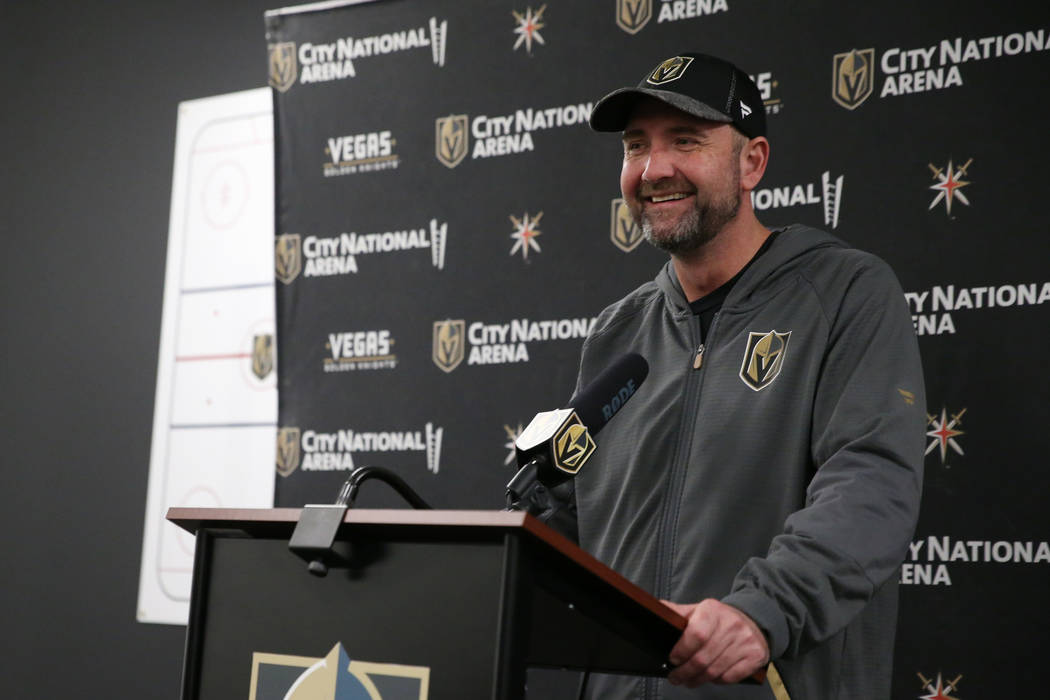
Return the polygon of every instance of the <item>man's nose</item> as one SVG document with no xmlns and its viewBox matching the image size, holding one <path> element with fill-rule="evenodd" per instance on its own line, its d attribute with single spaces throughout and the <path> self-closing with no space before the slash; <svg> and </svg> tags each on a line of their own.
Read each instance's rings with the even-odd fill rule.
<svg viewBox="0 0 1050 700">
<path fill-rule="evenodd" d="M 675 171 L 671 155 L 664 149 L 653 148 L 649 152 L 645 168 L 642 174 L 643 181 L 650 182 L 654 182 L 673 176 Z"/>
</svg>

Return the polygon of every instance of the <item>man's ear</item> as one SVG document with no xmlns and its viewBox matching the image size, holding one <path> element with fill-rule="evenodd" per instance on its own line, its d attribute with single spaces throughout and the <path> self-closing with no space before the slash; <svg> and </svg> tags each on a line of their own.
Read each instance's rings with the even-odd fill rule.
<svg viewBox="0 0 1050 700">
<path fill-rule="evenodd" d="M 760 136 L 749 140 L 741 149 L 740 158 L 741 188 L 746 191 L 750 191 L 756 188 L 766 169 L 769 157 L 769 141 L 764 137 Z"/>
</svg>

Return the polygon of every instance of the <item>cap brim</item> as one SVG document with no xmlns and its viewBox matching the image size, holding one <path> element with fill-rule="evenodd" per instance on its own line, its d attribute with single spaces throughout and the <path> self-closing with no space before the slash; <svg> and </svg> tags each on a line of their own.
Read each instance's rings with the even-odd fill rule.
<svg viewBox="0 0 1050 700">
<path fill-rule="evenodd" d="M 733 120 L 727 115 L 695 99 L 675 92 L 653 89 L 630 87 L 616 90 L 603 97 L 592 110 L 589 121 L 590 126 L 593 130 L 601 132 L 614 132 L 623 131 L 635 107 L 640 100 L 647 97 L 657 100 L 698 118 L 719 122 L 729 123 Z"/>
</svg>

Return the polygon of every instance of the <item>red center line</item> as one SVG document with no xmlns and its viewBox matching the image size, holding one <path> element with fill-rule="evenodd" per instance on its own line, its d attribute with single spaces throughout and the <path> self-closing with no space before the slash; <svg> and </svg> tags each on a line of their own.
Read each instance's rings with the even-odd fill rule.
<svg viewBox="0 0 1050 700">
<path fill-rule="evenodd" d="M 248 358 L 252 357 L 252 353 L 234 353 L 230 354 L 203 355 L 183 356 L 176 356 L 174 361 L 179 362 L 202 361 L 236 359 Z"/>
</svg>

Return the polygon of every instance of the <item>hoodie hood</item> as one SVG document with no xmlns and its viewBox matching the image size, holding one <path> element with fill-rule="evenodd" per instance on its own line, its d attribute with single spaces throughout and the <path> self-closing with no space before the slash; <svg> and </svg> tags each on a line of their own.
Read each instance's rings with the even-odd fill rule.
<svg viewBox="0 0 1050 700">
<path fill-rule="evenodd" d="M 839 238 L 821 230 L 798 224 L 772 230 L 778 235 L 768 250 L 752 264 L 734 286 L 722 308 L 731 309 L 760 302 L 762 298 L 752 298 L 757 289 L 777 288 L 776 278 L 790 275 L 812 251 L 827 247 L 849 248 L 848 244 Z M 667 303 L 676 313 L 687 314 L 692 313 L 677 276 L 672 260 L 669 259 L 653 281 L 664 294 Z"/>
</svg>

